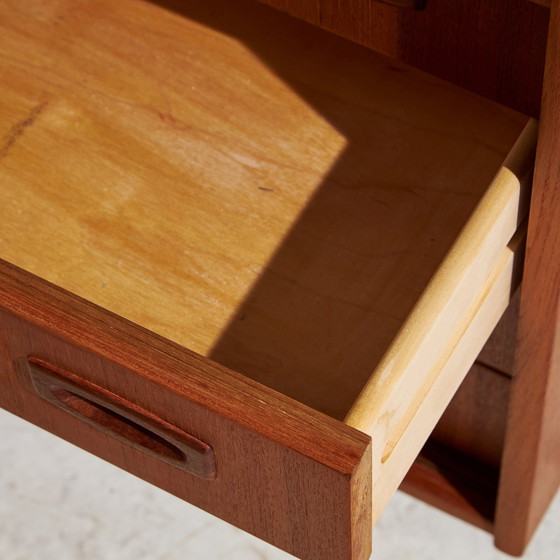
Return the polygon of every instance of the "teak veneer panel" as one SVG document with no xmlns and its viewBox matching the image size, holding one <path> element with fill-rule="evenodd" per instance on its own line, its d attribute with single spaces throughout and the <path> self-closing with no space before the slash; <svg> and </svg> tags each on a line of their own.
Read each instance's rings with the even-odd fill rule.
<svg viewBox="0 0 560 560">
<path fill-rule="evenodd" d="M 496 546 L 512 554 L 522 554 L 560 484 L 560 254 L 560 2 L 555 0 L 552 5 L 543 95 L 543 104 L 527 242 L 527 255 L 521 295 L 517 353 L 512 386 L 506 439 L 496 518 Z"/>
<path fill-rule="evenodd" d="M 432 434 L 431 439 L 441 443 L 498 470 L 500 468 L 506 430 L 506 422 L 511 380 L 508 376 L 479 364 L 474 364 Z"/>
<path fill-rule="evenodd" d="M 515 360 L 515 351 L 517 340 L 517 329 L 519 318 L 520 288 L 513 296 L 509 306 L 482 351 L 477 358 L 477 361 L 483 365 L 498 371 L 503 374 L 510 377 L 513 375 Z"/>
<path fill-rule="evenodd" d="M 487 531 L 492 532 L 494 527 L 494 514 L 499 475 L 499 471 L 466 455 L 430 440 L 425 446 L 404 480 L 400 489 L 426 502 Z"/>
<path fill-rule="evenodd" d="M 182 2 L 179 14 L 145 2 L 95 0 L 79 3 L 59 0 L 46 4 L 0 1 L 0 51 L 3 79 L 0 85 L 0 123 L 3 139 L 0 164 L 0 257 L 178 343 L 337 418 L 343 418 L 464 225 L 526 123 L 528 118 L 255 3 L 246 12 L 236 3 Z"/>
<path fill-rule="evenodd" d="M 0 406 L 52 432 L 57 435 L 299 557 L 317 560 L 328 558 L 368 559 L 371 548 L 371 452 L 370 437 L 258 384 L 19 269 L 0 260 Z M 147 410 L 166 422 L 211 446 L 216 457 L 217 477 L 209 481 L 185 474 L 182 469 L 128 445 L 87 424 L 40 397 L 30 381 L 28 355 L 59 368 Z"/>
<path fill-rule="evenodd" d="M 260 0 L 321 27 L 438 76 L 535 117 L 539 114 L 549 15 L 549 9 L 528 0 L 428 0 L 423 11 L 407 10 L 380 4 L 371 0 L 354 0 L 347 2 L 336 0 Z"/>
</svg>

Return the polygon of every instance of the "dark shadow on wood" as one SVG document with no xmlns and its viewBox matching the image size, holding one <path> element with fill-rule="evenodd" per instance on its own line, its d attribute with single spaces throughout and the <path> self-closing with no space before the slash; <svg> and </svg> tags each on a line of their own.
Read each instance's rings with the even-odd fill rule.
<svg viewBox="0 0 560 560">
<path fill-rule="evenodd" d="M 444 142 L 425 124 L 454 133 L 456 111 L 472 111 L 468 101 L 442 109 L 437 85 L 426 86 L 431 91 L 419 112 L 416 92 L 407 87 L 407 69 L 381 57 L 364 73 L 363 59 L 369 59 L 369 51 L 251 0 L 217 1 L 157 0 L 156 4 L 238 39 L 346 139 L 346 148 L 337 158 L 263 273 L 215 344 L 209 357 L 268 386 L 339 419 L 344 417 L 449 247 L 449 235 L 441 236 L 440 230 L 459 232 L 477 202 L 477 196 L 454 192 L 453 170 L 469 164 L 470 153 L 459 153 L 452 141 Z M 487 169 L 476 169 L 479 195 L 485 189 L 497 168 L 491 160 Z M 440 153 L 439 169 L 428 186 L 421 182 L 427 165 L 434 166 L 433 151 Z M 436 208 L 448 207 L 445 227 L 433 219 Z M 382 81 L 374 65 L 379 64 L 398 79 Z M 379 107 L 393 107 L 390 119 L 379 113 Z M 402 190 L 410 192 L 405 205 L 401 203 Z M 277 196 L 264 185 L 263 196 Z M 415 286 L 412 290 L 398 289 L 402 284 Z M 418 142 L 418 129 L 423 130 L 422 142 Z M 408 162 L 406 154 L 419 156 Z M 471 131 L 459 131 L 468 137 Z"/>
<path fill-rule="evenodd" d="M 489 532 L 493 531 L 499 475 L 499 471 L 451 448 L 428 440 L 424 447 L 401 485 L 401 490 L 434 506 Z"/>
</svg>

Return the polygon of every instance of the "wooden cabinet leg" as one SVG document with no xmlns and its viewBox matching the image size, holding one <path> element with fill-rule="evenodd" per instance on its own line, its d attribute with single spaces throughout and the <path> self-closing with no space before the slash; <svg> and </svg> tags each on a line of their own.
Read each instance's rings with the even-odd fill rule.
<svg viewBox="0 0 560 560">
<path fill-rule="evenodd" d="M 560 201 L 560 0 L 555 0 L 552 4 L 540 131 L 530 217 L 524 280 L 522 288 L 520 319 L 516 359 L 495 524 L 496 546 L 510 554 L 521 555 L 560 484 Z"/>
</svg>

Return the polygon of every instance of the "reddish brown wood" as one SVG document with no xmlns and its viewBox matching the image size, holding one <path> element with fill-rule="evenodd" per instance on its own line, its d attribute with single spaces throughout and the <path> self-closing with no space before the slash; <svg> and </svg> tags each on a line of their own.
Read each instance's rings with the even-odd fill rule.
<svg viewBox="0 0 560 560">
<path fill-rule="evenodd" d="M 413 496 L 487 531 L 492 532 L 495 501 L 498 479 L 498 471 L 444 446 L 428 442 L 401 485 L 400 489 Z"/>
<path fill-rule="evenodd" d="M 206 444 L 147 411 L 111 393 L 68 372 L 60 370 L 40 360 L 30 358 L 28 363 L 29 371 L 34 388 L 41 397 L 113 437 L 196 476 L 207 479 L 216 479 L 215 457 L 212 448 Z"/>
<path fill-rule="evenodd" d="M 424 9 L 427 0 L 375 0 L 379 2 L 401 8 L 405 8 L 419 10 Z"/>
<path fill-rule="evenodd" d="M 474 364 L 431 436 L 432 441 L 436 441 L 497 469 L 500 468 L 505 436 L 508 400 L 511 381 L 509 377 L 479 364 Z"/>
<path fill-rule="evenodd" d="M 477 362 L 511 377 L 513 375 L 515 360 L 515 352 L 517 337 L 517 330 L 519 314 L 520 289 L 518 290 L 512 300 L 508 308 L 478 357 Z"/>
<path fill-rule="evenodd" d="M 423 11 L 403 10 L 367 0 L 354 0 L 350 3 L 333 0 L 318 0 L 304 2 L 300 0 L 261 0 L 266 3 L 380 52 L 399 59 L 452 82 L 535 117 L 539 111 L 549 9 L 526 0 L 490 1 L 456 0 L 430 0 Z"/>
<path fill-rule="evenodd" d="M 264 387 L 1 261 L 0 273 L 0 405 L 63 438 L 301 558 L 366 559 L 371 547 L 371 454 L 370 437 Z M 70 371 L 86 383 L 98 386 L 210 445 L 216 456 L 217 479 L 205 481 L 102 432 L 38 396 L 28 374 L 28 356 L 33 356 L 63 371 Z"/>
<path fill-rule="evenodd" d="M 519 343 L 516 360 L 496 521 L 496 545 L 511 554 L 521 554 L 560 484 L 560 331 L 558 327 L 560 316 L 560 0 L 552 3 L 550 29 L 543 95 L 543 106 L 528 236 L 524 283 L 522 287 L 519 332 Z"/>
</svg>

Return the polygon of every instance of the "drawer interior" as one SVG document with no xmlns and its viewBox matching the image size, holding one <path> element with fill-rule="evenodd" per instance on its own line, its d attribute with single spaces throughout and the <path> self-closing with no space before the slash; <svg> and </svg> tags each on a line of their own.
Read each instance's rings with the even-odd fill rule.
<svg viewBox="0 0 560 560">
<path fill-rule="evenodd" d="M 373 436 L 377 513 L 398 484 L 506 306 L 512 285 L 514 233 L 523 216 L 536 127 L 528 117 L 250 1 L 245 10 L 217 0 L 180 3 L 100 0 L 84 3 L 59 0 L 48 4 L 0 2 L 0 51 L 3 79 L 0 83 L 0 257 L 34 274 L 281 393 Z"/>
<path fill-rule="evenodd" d="M 528 121 L 524 116 L 386 58 L 316 30 L 255 4 L 248 13 L 220 2 L 183 2 L 180 14 L 146 2 L 94 2 L 84 5 L 59 0 L 48 5 L 1 3 L 3 74 L 0 107 L 3 139 L 0 167 L 0 257 L 335 418 L 343 420 L 470 218 Z"/>
</svg>

